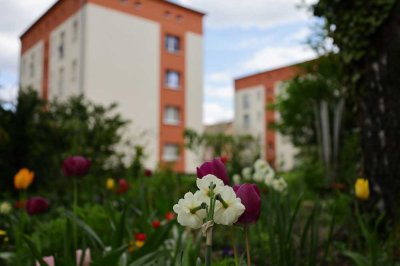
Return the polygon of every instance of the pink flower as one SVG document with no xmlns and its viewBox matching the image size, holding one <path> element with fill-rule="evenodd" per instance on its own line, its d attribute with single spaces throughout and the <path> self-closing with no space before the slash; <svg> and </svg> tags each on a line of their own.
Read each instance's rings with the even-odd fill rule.
<svg viewBox="0 0 400 266">
<path fill-rule="evenodd" d="M 83 262 L 82 266 L 90 266 L 91 262 L 91 253 L 89 248 L 88 247 L 85 251 L 84 255 Z M 82 259 L 82 253 L 83 253 L 81 249 L 80 249 L 76 251 L 76 263 L 77 265 L 81 265 L 80 263 Z"/>
<path fill-rule="evenodd" d="M 47 211 L 49 207 L 49 204 L 47 200 L 41 197 L 31 197 L 26 203 L 26 207 L 25 205 L 28 214 L 31 215 L 39 214 L 43 213 Z"/>
<path fill-rule="evenodd" d="M 239 218 L 237 223 L 243 224 L 245 225 L 255 223 L 259 218 L 261 210 L 261 200 L 260 193 L 258 187 L 254 184 L 243 184 L 241 185 L 235 185 L 233 188 L 236 193 L 235 195 L 241 199 L 241 203 L 245 206 L 245 210 L 243 214 Z"/>
<path fill-rule="evenodd" d="M 205 176 L 209 174 L 213 175 L 220 179 L 224 182 L 225 186 L 229 184 L 229 179 L 227 171 L 224 164 L 221 160 L 222 159 L 217 158 L 210 162 L 206 162 L 204 163 L 199 167 L 197 167 L 197 175 L 200 179 Z"/>
<path fill-rule="evenodd" d="M 71 156 L 64 160 L 62 167 L 62 170 L 65 176 L 70 177 L 81 177 L 86 175 L 89 170 L 91 163 L 91 161 L 82 156 Z"/>
<path fill-rule="evenodd" d="M 48 257 L 43 257 L 43 259 L 48 266 L 55 266 L 55 261 L 53 256 L 46 256 Z M 37 260 L 35 264 L 36 266 L 40 266 L 40 264 Z"/>
</svg>

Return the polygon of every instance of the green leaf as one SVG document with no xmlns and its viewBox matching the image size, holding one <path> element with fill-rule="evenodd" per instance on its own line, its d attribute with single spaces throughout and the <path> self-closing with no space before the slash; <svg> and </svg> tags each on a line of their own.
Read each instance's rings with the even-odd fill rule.
<svg viewBox="0 0 400 266">
<path fill-rule="evenodd" d="M 33 241 L 27 236 L 26 237 L 24 234 L 23 239 L 28 246 L 33 255 L 35 259 L 39 262 L 40 266 L 48 266 L 48 265 L 43 259 L 41 255 Z"/>
<path fill-rule="evenodd" d="M 91 227 L 74 215 L 74 214 L 67 211 L 66 211 L 65 215 L 80 227 L 84 233 L 86 233 L 92 239 L 103 249 L 105 248 L 103 243 L 101 239 L 100 238 Z"/>
<path fill-rule="evenodd" d="M 126 245 L 124 245 L 116 249 L 114 249 L 106 253 L 103 257 L 99 259 L 94 261 L 91 265 L 94 266 L 116 265 L 118 265 L 118 262 L 121 256 L 126 250 L 128 246 Z"/>
<path fill-rule="evenodd" d="M 358 266 L 367 266 L 371 265 L 368 259 L 364 256 L 358 253 L 350 251 L 346 251 L 342 253 L 348 257 Z"/>
<path fill-rule="evenodd" d="M 159 264 L 155 264 L 156 261 L 164 257 L 168 256 L 168 252 L 166 251 L 160 251 L 156 250 L 156 251 L 149 253 L 141 257 L 133 262 L 134 263 L 129 264 L 129 266 L 136 266 L 155 265 L 161 265 Z"/>
</svg>

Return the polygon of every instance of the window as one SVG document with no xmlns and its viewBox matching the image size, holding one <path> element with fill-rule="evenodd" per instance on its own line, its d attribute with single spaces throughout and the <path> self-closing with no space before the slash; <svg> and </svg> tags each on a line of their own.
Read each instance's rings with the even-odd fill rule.
<svg viewBox="0 0 400 266">
<path fill-rule="evenodd" d="M 75 20 L 73 22 L 73 26 L 72 41 L 75 42 L 76 42 L 78 38 L 78 22 L 79 21 Z"/>
<path fill-rule="evenodd" d="M 179 159 L 179 146 L 176 144 L 166 144 L 164 145 L 163 154 L 163 160 L 167 162 L 171 162 L 176 161 Z"/>
<path fill-rule="evenodd" d="M 165 46 L 168 52 L 172 53 L 176 53 L 180 51 L 180 41 L 179 37 L 172 35 L 166 35 L 165 44 Z"/>
<path fill-rule="evenodd" d="M 170 18 L 171 16 L 171 12 L 169 11 L 165 11 L 164 14 L 165 19 L 166 18 Z"/>
<path fill-rule="evenodd" d="M 140 9 L 142 5 L 140 1 L 136 1 L 134 4 L 134 8 L 137 10 L 139 10 Z"/>
<path fill-rule="evenodd" d="M 65 33 L 63 30 L 60 34 L 59 46 L 58 49 L 59 53 L 59 57 L 61 60 L 64 56 L 64 45 L 65 37 Z"/>
<path fill-rule="evenodd" d="M 243 124 L 244 128 L 248 129 L 250 126 L 250 116 L 247 114 L 246 113 L 243 117 Z"/>
<path fill-rule="evenodd" d="M 59 69 L 58 86 L 58 96 L 61 97 L 63 96 L 64 90 L 64 69 L 62 68 Z"/>
<path fill-rule="evenodd" d="M 243 101 L 243 109 L 248 109 L 250 106 L 250 95 L 248 94 L 244 94 L 242 99 Z"/>
<path fill-rule="evenodd" d="M 172 106 L 167 106 L 164 110 L 164 122 L 165 124 L 174 125 L 178 125 L 180 122 L 180 111 L 178 107 Z"/>
<path fill-rule="evenodd" d="M 178 89 L 180 86 L 180 73 L 176 71 L 168 70 L 166 73 L 166 86 L 169 88 L 174 89 Z"/>
<path fill-rule="evenodd" d="M 176 21 L 179 23 L 183 21 L 183 16 L 181 15 L 177 15 L 176 17 Z"/>
<path fill-rule="evenodd" d="M 77 77 L 77 61 L 75 60 L 72 61 L 71 70 L 71 81 L 76 81 Z"/>
</svg>

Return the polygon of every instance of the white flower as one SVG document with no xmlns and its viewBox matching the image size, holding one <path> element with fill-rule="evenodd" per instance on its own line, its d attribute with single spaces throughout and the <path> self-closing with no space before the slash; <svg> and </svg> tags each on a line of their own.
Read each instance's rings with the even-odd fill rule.
<svg viewBox="0 0 400 266">
<path fill-rule="evenodd" d="M 258 182 L 262 182 L 263 181 L 266 174 L 262 172 L 258 172 L 260 171 L 254 173 L 256 174 L 253 175 L 253 179 Z"/>
<path fill-rule="evenodd" d="M 243 178 L 247 180 L 250 180 L 251 178 L 251 168 L 247 167 L 245 167 L 244 169 L 243 167 L 242 174 Z"/>
<path fill-rule="evenodd" d="M 183 226 L 187 226 L 196 229 L 200 228 L 202 226 L 204 218 L 206 217 L 206 209 L 201 209 L 194 211 L 197 208 L 203 203 L 199 198 L 197 193 L 194 194 L 189 192 L 184 195 L 184 198 L 179 200 L 173 207 L 174 212 L 177 213 L 177 221 Z"/>
<path fill-rule="evenodd" d="M 255 171 L 258 172 L 265 172 L 269 166 L 269 165 L 266 161 L 262 159 L 258 159 L 254 164 Z"/>
<path fill-rule="evenodd" d="M 266 173 L 264 181 L 267 186 L 271 186 L 274 180 L 275 173 L 273 169 L 271 168 L 268 169 L 270 170 Z"/>
<path fill-rule="evenodd" d="M 196 184 L 199 189 L 199 191 L 195 193 L 198 194 L 198 198 L 203 202 L 207 203 L 209 206 L 210 196 L 210 191 L 209 187 L 211 183 L 212 182 L 215 186 L 214 190 L 214 194 L 219 194 L 224 186 L 224 185 L 223 181 L 215 176 L 210 174 L 196 180 Z"/>
<path fill-rule="evenodd" d="M 224 203 L 222 203 L 217 199 L 216 206 L 214 216 L 214 222 L 218 224 L 231 225 L 235 223 L 245 210 L 245 206 L 241 202 L 240 198 L 236 198 L 236 194 L 232 188 L 228 186 L 224 186 L 223 190 L 218 194 L 221 196 Z"/>
<path fill-rule="evenodd" d="M 233 181 L 235 185 L 240 184 L 241 179 L 240 175 L 236 174 L 233 176 Z"/>
<path fill-rule="evenodd" d="M 7 202 L 3 202 L 0 206 L 0 214 L 7 214 L 11 212 L 12 208 L 11 204 Z"/>
<path fill-rule="evenodd" d="M 286 181 L 282 178 L 277 178 L 279 179 L 274 179 L 272 182 L 272 186 L 276 191 L 280 192 L 284 192 L 286 190 L 287 186 L 287 185 Z"/>
</svg>

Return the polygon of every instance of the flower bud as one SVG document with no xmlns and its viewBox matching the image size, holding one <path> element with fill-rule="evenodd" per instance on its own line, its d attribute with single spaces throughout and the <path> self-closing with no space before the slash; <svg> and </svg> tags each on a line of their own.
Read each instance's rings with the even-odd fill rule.
<svg viewBox="0 0 400 266">
<path fill-rule="evenodd" d="M 11 204 L 7 202 L 3 202 L 0 206 L 0 214 L 4 214 L 5 215 L 10 213 L 12 209 L 12 208 Z"/>
<path fill-rule="evenodd" d="M 259 218 L 261 210 L 261 200 L 260 193 L 258 187 L 254 184 L 244 184 L 240 185 L 235 185 L 233 188 L 236 193 L 236 196 L 241 199 L 241 203 L 245 206 L 245 210 L 243 214 L 238 218 L 238 223 L 246 225 L 247 224 L 251 224 L 256 222 Z"/>
<path fill-rule="evenodd" d="M 34 178 L 34 172 L 30 171 L 26 168 L 23 168 L 18 171 L 18 172 L 14 177 L 14 187 L 18 190 L 24 190 L 28 188 L 32 183 Z"/>
<path fill-rule="evenodd" d="M 114 179 L 110 178 L 108 178 L 106 182 L 106 189 L 109 190 L 113 190 L 115 186 L 115 182 Z"/>
<path fill-rule="evenodd" d="M 156 228 L 160 227 L 161 223 L 159 220 L 153 220 L 152 223 L 152 227 L 156 229 Z"/>
<path fill-rule="evenodd" d="M 356 197 L 362 200 L 366 200 L 368 199 L 370 195 L 369 186 L 369 181 L 366 179 L 358 178 L 355 184 L 355 191 Z"/>
<path fill-rule="evenodd" d="M 225 185 L 229 185 L 229 179 L 227 171 L 224 164 L 221 160 L 221 159 L 217 158 L 210 162 L 206 162 L 204 163 L 199 167 L 197 167 L 197 175 L 200 179 L 205 176 L 210 174 L 213 175 L 222 180 Z"/>
<path fill-rule="evenodd" d="M 34 215 L 43 213 L 47 211 L 49 207 L 49 205 L 48 201 L 41 197 L 31 197 L 26 203 L 26 209 L 29 215 Z"/>
<path fill-rule="evenodd" d="M 117 190 L 116 189 L 116 193 L 120 195 L 121 194 L 123 194 L 127 192 L 129 188 L 129 186 L 128 182 L 124 179 L 119 179 L 119 183 L 118 181 L 119 186 Z"/>
<path fill-rule="evenodd" d="M 86 175 L 89 170 L 91 163 L 91 161 L 82 156 L 71 156 L 64 160 L 62 168 L 62 170 L 65 176 L 70 177 L 81 177 Z"/>
</svg>

